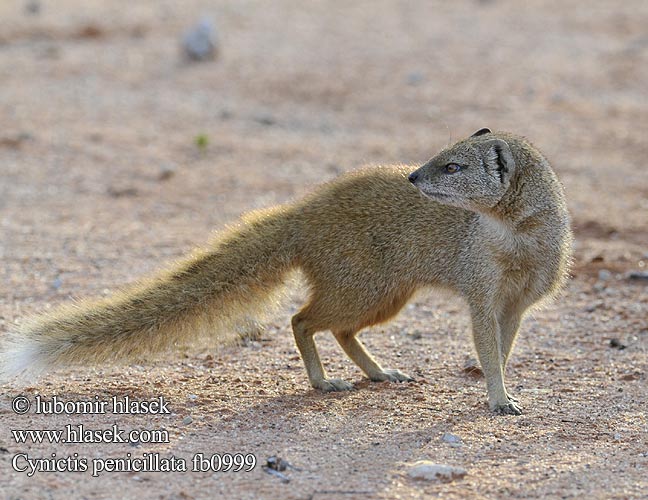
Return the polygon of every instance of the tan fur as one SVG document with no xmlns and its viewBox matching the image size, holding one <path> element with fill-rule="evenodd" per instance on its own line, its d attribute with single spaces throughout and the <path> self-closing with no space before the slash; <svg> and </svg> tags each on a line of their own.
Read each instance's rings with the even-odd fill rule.
<svg viewBox="0 0 648 500">
<path fill-rule="evenodd" d="M 345 390 L 352 387 L 347 381 L 326 378 L 313 338 L 317 331 L 331 330 L 346 353 L 373 380 L 410 381 L 408 376 L 396 370 L 383 369 L 356 338 L 357 331 L 395 316 L 416 290 L 430 285 L 453 290 L 465 297 L 471 312 L 475 345 L 486 376 L 490 407 L 499 413 L 519 413 L 519 409 L 506 391 L 503 374 L 523 313 L 536 302 L 555 293 L 564 281 L 569 263 L 571 236 L 569 220 L 560 184 L 543 156 L 524 139 L 508 134 L 483 131 L 442 151 L 408 178 L 412 169 L 404 166 L 370 168 L 351 173 L 317 189 L 313 194 L 293 204 L 248 216 L 238 226 L 225 232 L 210 246 L 169 271 L 109 299 L 67 306 L 6 337 L 0 358 L 6 366 L 11 356 L 50 367 L 56 364 L 95 363 L 125 359 L 165 349 L 196 334 L 198 330 L 215 330 L 241 317 L 249 319 L 293 267 L 302 270 L 311 290 L 307 303 L 292 319 L 293 332 L 312 386 L 323 390 Z M 461 171 L 449 175 L 445 170 L 448 163 L 462 164 Z"/>
</svg>

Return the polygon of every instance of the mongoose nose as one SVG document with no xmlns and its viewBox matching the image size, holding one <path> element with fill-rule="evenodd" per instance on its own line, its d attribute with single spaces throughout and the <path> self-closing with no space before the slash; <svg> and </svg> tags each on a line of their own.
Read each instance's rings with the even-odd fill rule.
<svg viewBox="0 0 648 500">
<path fill-rule="evenodd" d="M 419 176 L 419 175 L 418 171 L 414 171 L 416 172 L 412 172 L 408 177 L 408 179 L 411 183 L 415 183 L 417 180 Z"/>
</svg>

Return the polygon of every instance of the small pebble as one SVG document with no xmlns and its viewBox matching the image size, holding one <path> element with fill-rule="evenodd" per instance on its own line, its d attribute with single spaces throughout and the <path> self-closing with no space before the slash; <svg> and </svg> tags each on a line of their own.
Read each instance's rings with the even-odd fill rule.
<svg viewBox="0 0 648 500">
<path fill-rule="evenodd" d="M 605 269 L 600 269 L 598 275 L 598 279 L 602 281 L 606 281 L 612 278 L 612 274 L 609 270 Z"/>
<path fill-rule="evenodd" d="M 176 171 L 176 169 L 174 165 L 169 164 L 165 164 L 160 167 L 158 176 L 158 180 L 163 181 L 163 180 L 167 180 L 174 176 Z"/>
<path fill-rule="evenodd" d="M 285 460 L 280 457 L 272 456 L 267 459 L 266 463 L 267 467 L 278 471 L 282 471 L 286 470 L 289 464 Z"/>
<path fill-rule="evenodd" d="M 30 0 L 25 3 L 25 7 L 24 8 L 26 13 L 28 14 L 35 15 L 40 13 L 41 9 L 41 4 L 39 0 Z"/>
<path fill-rule="evenodd" d="M 434 463 L 430 461 L 423 460 L 417 462 L 412 465 L 408 473 L 408 475 L 414 479 L 432 481 L 437 480 L 445 482 L 448 482 L 463 478 L 468 473 L 464 468 Z"/>
<path fill-rule="evenodd" d="M 266 114 L 260 114 L 256 116 L 255 115 L 254 120 L 258 123 L 265 126 L 271 126 L 276 124 L 276 120 L 272 115 Z"/>
<path fill-rule="evenodd" d="M 407 84 L 410 85 L 414 86 L 418 85 L 424 81 L 424 77 L 422 73 L 417 71 L 413 72 L 412 72 L 407 75 Z"/>
<path fill-rule="evenodd" d="M 190 60 L 195 61 L 202 61 L 211 60 L 216 57 L 218 44 L 214 26 L 211 19 L 203 18 L 186 33 L 183 38 L 182 45 L 185 56 Z"/>
<path fill-rule="evenodd" d="M 453 446 L 460 446 L 462 441 L 460 437 L 456 435 L 449 433 L 444 433 L 442 437 L 442 441 L 449 444 Z"/>
<path fill-rule="evenodd" d="M 193 418 L 190 416 L 186 416 L 182 421 L 183 425 L 188 425 L 192 423 L 193 422 Z"/>
<path fill-rule="evenodd" d="M 627 348 L 627 345 L 623 344 L 619 339 L 614 338 L 610 340 L 609 345 L 611 348 L 615 348 L 621 350 Z"/>
<path fill-rule="evenodd" d="M 188 399 L 194 401 L 198 398 L 198 396 L 194 394 L 190 394 L 189 396 L 188 394 Z"/>
<path fill-rule="evenodd" d="M 648 283 L 648 272 L 646 271 L 633 271 L 629 273 L 628 272 L 627 278 L 628 280 L 633 281 L 647 281 Z"/>
<path fill-rule="evenodd" d="M 109 186 L 107 190 L 107 194 L 113 198 L 132 197 L 137 196 L 138 192 L 137 188 L 131 187 L 121 187 Z"/>
</svg>

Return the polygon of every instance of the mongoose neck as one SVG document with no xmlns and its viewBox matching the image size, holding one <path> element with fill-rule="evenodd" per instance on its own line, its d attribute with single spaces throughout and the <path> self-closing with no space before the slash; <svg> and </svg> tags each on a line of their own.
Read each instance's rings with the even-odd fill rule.
<svg viewBox="0 0 648 500">
<path fill-rule="evenodd" d="M 513 229 L 520 229 L 541 224 L 555 224 L 560 221 L 567 223 L 569 219 L 562 186 L 546 160 L 532 148 L 526 147 L 522 149 L 513 142 L 512 147 L 517 163 L 515 175 L 511 179 L 509 188 L 498 203 L 484 214 L 495 219 Z"/>
</svg>

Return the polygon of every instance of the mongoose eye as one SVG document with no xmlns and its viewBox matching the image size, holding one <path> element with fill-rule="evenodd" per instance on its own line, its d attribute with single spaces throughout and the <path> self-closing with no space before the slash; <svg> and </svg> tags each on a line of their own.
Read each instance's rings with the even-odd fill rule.
<svg viewBox="0 0 648 500">
<path fill-rule="evenodd" d="M 461 171 L 461 166 L 457 164 L 453 163 L 452 163 L 445 165 L 445 171 L 448 173 L 452 174 L 458 172 L 460 169 Z"/>
</svg>

